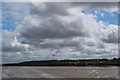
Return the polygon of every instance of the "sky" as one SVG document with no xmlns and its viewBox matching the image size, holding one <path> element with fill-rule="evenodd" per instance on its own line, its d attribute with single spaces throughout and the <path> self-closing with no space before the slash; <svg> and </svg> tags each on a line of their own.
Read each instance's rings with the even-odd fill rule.
<svg viewBox="0 0 120 80">
<path fill-rule="evenodd" d="M 39 60 L 54 60 L 73 59 L 71 60 L 78 59 L 86 59 L 117 58 L 118 56 L 118 45 L 119 43 L 118 38 L 119 40 L 118 33 L 118 6 L 117 2 L 63 2 L 11 2 L 5 2 L 3 3 L 2 4 L 2 37 L 1 41 L 0 41 L 2 45 L 2 62 L 5 63 L 13 63 L 26 61 Z"/>
</svg>

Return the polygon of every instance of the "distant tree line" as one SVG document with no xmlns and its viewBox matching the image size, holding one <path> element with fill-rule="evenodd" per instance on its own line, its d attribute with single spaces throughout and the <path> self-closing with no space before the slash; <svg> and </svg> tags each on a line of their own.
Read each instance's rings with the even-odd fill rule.
<svg viewBox="0 0 120 80">
<path fill-rule="evenodd" d="M 19 63 L 9 64 L 3 64 L 3 66 L 102 66 L 100 67 L 105 66 L 120 66 L 120 58 L 115 58 L 113 59 L 92 59 L 78 60 L 56 60 L 42 61 L 31 61 Z"/>
</svg>

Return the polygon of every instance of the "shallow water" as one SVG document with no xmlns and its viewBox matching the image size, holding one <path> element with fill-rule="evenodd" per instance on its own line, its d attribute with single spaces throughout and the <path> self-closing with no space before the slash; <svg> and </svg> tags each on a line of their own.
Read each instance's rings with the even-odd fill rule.
<svg viewBox="0 0 120 80">
<path fill-rule="evenodd" d="M 118 67 L 29 67 L 31 66 L 27 67 L 23 67 L 19 66 L 19 67 L 8 66 L 4 66 L 3 68 L 2 66 L 2 77 L 5 78 L 118 78 Z"/>
</svg>

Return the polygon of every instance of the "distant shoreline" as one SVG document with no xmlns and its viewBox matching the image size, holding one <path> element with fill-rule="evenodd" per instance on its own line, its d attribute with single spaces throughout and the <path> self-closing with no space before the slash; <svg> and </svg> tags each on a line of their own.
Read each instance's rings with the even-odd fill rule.
<svg viewBox="0 0 120 80">
<path fill-rule="evenodd" d="M 61 67 L 59 66 L 64 67 L 65 66 L 66 67 L 70 67 L 68 66 L 72 67 L 76 66 L 74 67 L 115 67 L 113 66 L 118 67 L 120 66 L 120 58 L 114 58 L 112 59 L 91 59 L 77 60 L 56 60 L 42 61 L 30 61 L 18 63 L 12 63 L 6 64 L 2 64 L 2 66 L 36 66 L 37 67 L 38 66 L 43 67 L 41 66 L 46 67 L 44 66 L 49 67 L 47 66 L 51 67 L 55 66 L 56 67 Z"/>
</svg>

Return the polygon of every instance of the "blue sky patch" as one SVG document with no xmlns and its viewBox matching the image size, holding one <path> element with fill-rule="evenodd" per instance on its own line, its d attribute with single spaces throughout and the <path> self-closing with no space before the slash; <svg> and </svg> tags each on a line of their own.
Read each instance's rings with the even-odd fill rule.
<svg viewBox="0 0 120 80">
<path fill-rule="evenodd" d="M 92 14 L 97 16 L 96 20 L 99 21 L 103 21 L 103 22 L 115 25 L 118 25 L 118 12 L 111 12 L 113 13 L 110 12 L 98 10 L 92 10 L 91 13 Z"/>
<path fill-rule="evenodd" d="M 29 9 L 30 9 L 28 4 L 26 3 L 16 3 L 8 2 L 10 3 L 3 2 L 2 5 L 2 30 L 14 31 L 16 27 L 19 23 L 21 23 L 25 16 L 27 16 L 29 13 Z"/>
</svg>

